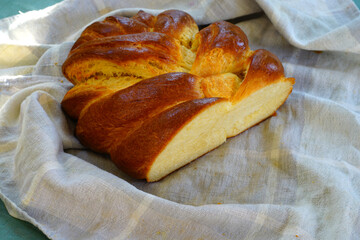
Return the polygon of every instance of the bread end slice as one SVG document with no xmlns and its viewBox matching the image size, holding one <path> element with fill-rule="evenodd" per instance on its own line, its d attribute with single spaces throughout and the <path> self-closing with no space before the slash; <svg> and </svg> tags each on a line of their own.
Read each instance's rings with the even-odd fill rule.
<svg viewBox="0 0 360 240">
<path fill-rule="evenodd" d="M 222 124 L 222 117 L 227 114 L 230 109 L 231 105 L 229 102 L 222 99 L 204 109 L 195 115 L 191 120 L 184 124 L 174 137 L 169 142 L 160 154 L 156 157 L 149 170 L 146 176 L 146 180 L 149 182 L 157 181 L 179 168 L 187 164 L 217 147 L 225 142 L 227 137 L 224 126 Z"/>
</svg>

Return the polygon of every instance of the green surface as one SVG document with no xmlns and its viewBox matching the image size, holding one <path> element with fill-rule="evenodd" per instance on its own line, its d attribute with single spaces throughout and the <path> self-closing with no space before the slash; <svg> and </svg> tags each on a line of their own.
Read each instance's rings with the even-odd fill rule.
<svg viewBox="0 0 360 240">
<path fill-rule="evenodd" d="M 61 2 L 61 0 L 0 0 L 1 5 L 0 12 L 0 19 L 18 14 L 19 14 L 19 11 L 24 12 L 35 10 L 42 9 L 55 4 L 59 2 Z"/>
<path fill-rule="evenodd" d="M 360 10 L 360 0 L 354 0 L 355 3 Z"/>
<path fill-rule="evenodd" d="M 31 224 L 27 222 L 11 217 L 8 213 L 2 201 L 0 201 L 0 239 L 3 240 L 17 240 L 21 239 L 32 240 L 43 240 L 48 239 L 43 233 Z"/>
</svg>

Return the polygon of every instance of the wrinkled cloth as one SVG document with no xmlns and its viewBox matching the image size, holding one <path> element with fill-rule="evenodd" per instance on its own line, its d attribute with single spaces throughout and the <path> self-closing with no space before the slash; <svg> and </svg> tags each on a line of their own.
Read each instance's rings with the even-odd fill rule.
<svg viewBox="0 0 360 240">
<path fill-rule="evenodd" d="M 43 10 L 31 12 L 0 20 L 0 197 L 11 215 L 34 224 L 51 239 L 360 239 L 360 99 L 359 10 L 350 0 L 306 1 L 274 1 L 260 0 L 256 3 L 250 0 L 228 1 L 164 1 L 67 0 Z M 83 147 L 74 136 L 75 123 L 66 117 L 61 108 L 60 103 L 64 95 L 73 85 L 62 76 L 61 67 L 73 43 L 87 25 L 111 14 L 134 15 L 140 8 L 155 14 L 170 8 L 181 9 L 190 13 L 199 25 L 265 11 L 265 16 L 238 23 L 247 35 L 252 49 L 264 48 L 276 54 L 283 63 L 287 77 L 296 77 L 294 89 L 286 102 L 278 110 L 276 115 L 230 139 L 226 143 L 160 181 L 153 183 L 132 179 L 115 167 L 108 156 L 97 154 Z"/>
</svg>

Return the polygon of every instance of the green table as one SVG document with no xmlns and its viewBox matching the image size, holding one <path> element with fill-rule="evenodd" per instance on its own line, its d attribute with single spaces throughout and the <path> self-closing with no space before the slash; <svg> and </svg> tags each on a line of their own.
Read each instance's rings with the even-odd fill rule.
<svg viewBox="0 0 360 240">
<path fill-rule="evenodd" d="M 1 0 L 0 17 L 0 19 L 18 14 L 19 14 L 19 11 L 24 12 L 30 11 L 33 10 L 37 10 L 42 9 L 55 4 L 59 2 L 61 2 L 61 0 L 30 0 L 32 1 L 26 0 Z"/>
<path fill-rule="evenodd" d="M 0 201 L 0 239 L 5 240 L 17 240 L 21 239 L 32 240 L 43 240 L 48 239 L 43 233 L 31 224 L 27 222 L 11 217 L 8 213 L 2 201 Z"/>
</svg>

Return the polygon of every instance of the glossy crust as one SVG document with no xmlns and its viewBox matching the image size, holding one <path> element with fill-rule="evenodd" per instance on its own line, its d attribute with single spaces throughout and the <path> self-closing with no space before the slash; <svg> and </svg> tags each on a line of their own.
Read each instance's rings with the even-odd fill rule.
<svg viewBox="0 0 360 240">
<path fill-rule="evenodd" d="M 139 128 L 123 141 L 119 141 L 111 150 L 111 158 L 118 167 L 126 172 L 131 176 L 137 178 L 146 178 L 149 170 L 156 158 L 181 128 L 199 113 L 214 104 L 220 101 L 224 101 L 224 99 L 214 98 L 203 98 L 184 102 L 166 110 L 153 117 L 146 119 L 141 128 Z M 138 156 L 135 159 L 134 156 Z"/>
<path fill-rule="evenodd" d="M 150 26 L 146 25 L 146 24 L 135 19 L 128 18 L 119 16 L 109 16 L 104 21 L 100 22 L 96 22 L 87 27 L 85 31 L 81 35 L 79 39 L 75 42 L 71 50 L 75 49 L 79 46 L 89 41 L 97 39 L 106 37 L 123 35 L 128 34 L 132 34 L 146 32 L 150 32 Z"/>
<path fill-rule="evenodd" d="M 250 52 L 250 49 L 248 45 L 248 40 L 244 32 L 238 27 L 230 23 L 224 21 L 220 21 L 212 24 L 209 26 L 201 30 L 195 37 L 193 48 L 193 51 L 196 51 L 196 59 L 190 72 L 197 75 L 206 76 L 228 72 L 232 72 L 236 73 L 246 69 L 247 56 Z"/>
<path fill-rule="evenodd" d="M 174 10 L 169 10 L 161 13 L 156 17 L 143 11 L 139 11 L 136 15 L 130 18 L 119 16 L 111 16 L 106 18 L 102 21 L 93 23 L 85 29 L 79 38 L 74 44 L 71 50 L 73 50 L 84 43 L 93 40 L 107 37 L 140 33 L 147 32 L 157 32 L 166 34 L 171 37 L 178 39 L 180 39 L 185 31 L 190 28 L 195 34 L 198 30 L 198 27 L 192 17 L 185 12 Z M 190 37 L 187 41 L 191 41 Z"/>
<path fill-rule="evenodd" d="M 74 119 L 78 119 L 82 110 L 93 101 L 98 100 L 101 96 L 108 95 L 111 90 L 104 86 L 88 85 L 79 85 L 74 87 L 67 92 L 62 101 L 62 107 L 70 117 Z"/>
<path fill-rule="evenodd" d="M 110 154 L 112 160 L 121 169 L 133 177 L 148 180 L 149 171 L 157 157 L 183 128 L 203 112 L 220 102 L 228 101 L 229 105 L 236 106 L 245 99 L 258 91 L 279 82 L 286 82 L 290 86 L 282 96 L 284 102 L 292 89 L 294 78 L 285 78 L 282 64 L 275 55 L 266 50 L 250 50 L 247 37 L 241 29 L 233 24 L 222 21 L 214 23 L 200 31 L 192 17 L 185 12 L 174 10 L 168 10 L 156 16 L 140 11 L 131 18 L 116 16 L 107 17 L 103 21 L 94 23 L 87 27 L 75 43 L 63 65 L 64 76 L 76 85 L 65 96 L 62 102 L 62 107 L 67 114 L 77 121 L 76 135 L 84 145 L 98 152 Z"/>
<path fill-rule="evenodd" d="M 102 59 L 125 68 L 130 62 L 137 63 L 156 75 L 164 73 L 160 70 L 166 66 L 175 70 L 177 68 L 177 64 L 181 59 L 180 45 L 172 38 L 165 34 L 154 32 L 147 33 L 115 36 L 102 39 L 98 39 L 84 43 L 73 50 L 71 52 L 63 66 L 63 69 L 69 69 L 80 62 L 91 61 L 92 63 L 94 59 Z M 64 75 L 74 84 L 85 81 L 89 78 L 94 77 L 95 72 L 88 71 L 86 74 L 82 69 L 78 69 L 69 74 L 70 71 L 64 71 Z M 127 75 L 139 78 L 145 77 L 141 71 L 125 71 L 121 73 L 115 72 L 117 76 Z"/>
<path fill-rule="evenodd" d="M 245 98 L 259 89 L 263 88 L 268 85 L 274 83 L 278 81 L 290 81 L 293 85 L 295 82 L 295 78 L 285 78 L 283 65 L 280 61 L 275 55 L 268 51 L 263 49 L 260 49 L 253 52 L 249 59 L 250 63 L 245 77 L 236 94 L 232 99 L 233 102 L 238 102 Z"/>
<path fill-rule="evenodd" d="M 184 73 L 169 73 L 145 80 L 125 89 L 109 94 L 100 101 L 97 101 L 87 107 L 86 111 L 83 111 L 79 118 L 76 130 L 76 134 L 83 144 L 98 152 L 109 152 L 112 147 L 125 139 L 133 132 L 140 127 L 148 118 L 155 118 L 156 115 L 167 109 L 180 103 L 205 97 L 199 87 L 200 82 L 200 78 L 190 74 Z M 98 114 L 102 112 L 107 114 Z"/>
<path fill-rule="evenodd" d="M 160 32 L 165 34 L 176 39 L 180 40 L 181 44 L 187 47 L 191 47 L 192 36 L 198 32 L 198 27 L 192 17 L 186 13 L 181 11 L 173 10 L 169 10 L 159 14 L 155 23 L 153 31 L 156 32 Z"/>
</svg>

